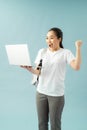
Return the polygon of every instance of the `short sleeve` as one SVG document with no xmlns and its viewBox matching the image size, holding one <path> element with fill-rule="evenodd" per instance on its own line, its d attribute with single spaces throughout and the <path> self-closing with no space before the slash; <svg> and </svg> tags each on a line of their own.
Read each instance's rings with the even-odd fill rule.
<svg viewBox="0 0 87 130">
<path fill-rule="evenodd" d="M 70 50 L 67 50 L 66 53 L 66 61 L 69 65 L 71 61 L 76 59 L 75 58 L 75 57 Z"/>
<path fill-rule="evenodd" d="M 41 59 L 42 59 L 42 55 L 43 49 L 40 49 L 38 52 L 38 53 L 35 60 L 35 64 L 38 65 L 39 64 Z"/>
</svg>

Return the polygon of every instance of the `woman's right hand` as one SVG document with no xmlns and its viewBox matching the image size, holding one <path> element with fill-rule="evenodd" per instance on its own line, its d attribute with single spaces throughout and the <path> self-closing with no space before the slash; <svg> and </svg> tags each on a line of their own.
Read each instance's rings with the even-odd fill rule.
<svg viewBox="0 0 87 130">
<path fill-rule="evenodd" d="M 31 66 L 25 66 L 21 65 L 20 67 L 21 67 L 28 70 L 29 71 L 34 74 L 39 75 L 41 72 L 40 68 L 39 70 L 37 69 L 35 69 Z"/>
<path fill-rule="evenodd" d="M 31 73 L 32 67 L 33 66 L 28 66 L 22 65 L 19 67 L 29 70 Z"/>
</svg>

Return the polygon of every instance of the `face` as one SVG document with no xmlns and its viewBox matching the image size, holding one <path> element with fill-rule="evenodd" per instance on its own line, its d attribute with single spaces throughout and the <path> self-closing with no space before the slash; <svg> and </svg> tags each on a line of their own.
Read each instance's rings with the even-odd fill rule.
<svg viewBox="0 0 87 130">
<path fill-rule="evenodd" d="M 54 31 L 49 31 L 48 34 L 47 32 L 46 41 L 50 50 L 54 51 L 59 49 L 60 48 L 59 43 L 60 45 L 61 38 L 57 38 L 57 36 L 56 36 Z"/>
</svg>

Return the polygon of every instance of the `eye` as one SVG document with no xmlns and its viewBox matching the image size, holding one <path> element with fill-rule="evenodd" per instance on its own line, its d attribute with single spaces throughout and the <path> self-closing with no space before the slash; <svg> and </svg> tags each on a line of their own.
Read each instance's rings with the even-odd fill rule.
<svg viewBox="0 0 87 130">
<path fill-rule="evenodd" d="M 55 38 L 52 37 L 49 39 L 53 40 Z"/>
</svg>

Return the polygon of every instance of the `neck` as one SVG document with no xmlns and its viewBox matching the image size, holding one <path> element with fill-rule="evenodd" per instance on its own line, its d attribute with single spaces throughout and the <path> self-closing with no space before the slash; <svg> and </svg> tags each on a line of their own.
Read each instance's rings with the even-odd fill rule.
<svg viewBox="0 0 87 130">
<path fill-rule="evenodd" d="M 49 46 L 49 50 L 53 52 L 60 50 L 60 47 L 54 48 L 50 48 Z"/>
</svg>

